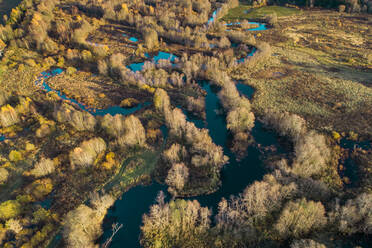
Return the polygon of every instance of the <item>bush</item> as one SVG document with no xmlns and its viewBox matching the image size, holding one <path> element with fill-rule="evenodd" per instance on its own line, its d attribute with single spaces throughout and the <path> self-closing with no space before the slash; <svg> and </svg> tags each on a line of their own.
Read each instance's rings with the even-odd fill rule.
<svg viewBox="0 0 372 248">
<path fill-rule="evenodd" d="M 278 233 L 280 238 L 286 239 L 291 238 L 299 238 L 303 237 L 307 235 L 311 232 L 323 228 L 327 221 L 325 215 L 325 211 L 324 207 L 321 202 L 308 201 L 304 198 L 293 202 L 288 202 L 282 211 L 278 220 L 274 228 Z"/>
<path fill-rule="evenodd" d="M 372 193 L 362 193 L 354 199 L 348 200 L 343 208 L 339 208 L 339 212 L 337 214 L 338 219 L 336 225 L 342 233 L 348 234 L 361 233 L 370 234 L 372 231 L 372 216 L 371 212 L 372 206 Z"/>
<path fill-rule="evenodd" d="M 21 152 L 20 152 L 16 150 L 12 150 L 9 154 L 9 160 L 13 162 L 17 162 L 21 160 L 23 160 L 23 156 L 22 156 Z"/>
<path fill-rule="evenodd" d="M 322 244 L 310 239 L 303 239 L 301 240 L 296 240 L 291 244 L 290 248 L 325 248 L 327 247 L 323 244 Z"/>
<path fill-rule="evenodd" d="M 7 179 L 8 181 L 9 173 L 6 168 L 0 168 L 0 185 L 4 183 L 6 183 Z"/>
<path fill-rule="evenodd" d="M 66 72 L 68 75 L 72 75 L 76 73 L 77 71 L 77 69 L 73 67 L 68 67 L 66 71 Z"/>
<path fill-rule="evenodd" d="M 210 227 L 210 210 L 201 206 L 196 200 L 192 201 L 178 200 L 164 204 L 164 197 L 158 197 L 158 203 L 152 206 L 149 215 L 145 214 L 143 217 L 143 226 L 141 226 L 141 245 L 146 248 L 165 247 L 178 247 L 182 248 L 191 247 L 209 247 L 205 244 L 207 233 Z"/>
<path fill-rule="evenodd" d="M 34 198 L 39 200 L 42 199 L 52 191 L 53 187 L 52 180 L 49 178 L 43 178 L 45 179 L 40 179 L 35 181 L 29 186 L 31 193 Z"/>
<path fill-rule="evenodd" d="M 63 236 L 67 244 L 67 247 L 73 248 L 77 247 L 96 248 L 99 246 L 94 243 L 99 237 L 102 233 L 101 225 L 109 207 L 114 203 L 114 198 L 110 195 L 105 195 L 101 196 L 96 193 L 91 195 L 90 199 L 91 207 L 82 204 L 77 208 L 69 212 L 66 216 L 64 223 L 63 232 Z"/>
<path fill-rule="evenodd" d="M 145 29 L 143 32 L 144 39 L 146 47 L 149 49 L 153 49 L 153 48 L 158 46 L 159 41 L 158 40 L 158 36 L 157 32 L 153 29 Z"/>
<path fill-rule="evenodd" d="M 76 110 L 72 107 L 66 104 L 63 104 L 62 106 L 56 107 L 53 114 L 55 119 L 60 122 L 65 123 L 67 123 L 74 127 L 76 130 L 81 131 L 87 130 L 90 131 L 94 131 L 95 126 L 96 124 L 96 120 L 94 116 L 87 112 L 84 112 Z"/>
<path fill-rule="evenodd" d="M 186 167 L 184 163 L 175 163 L 177 164 L 173 164 L 172 168 L 168 171 L 168 175 L 165 181 L 170 187 L 169 187 L 168 191 L 174 195 L 177 195 L 177 191 L 179 191 L 183 189 L 188 179 L 189 175 L 189 171 L 187 167 Z"/>
<path fill-rule="evenodd" d="M 8 127 L 17 123 L 20 121 L 18 115 L 16 111 L 13 107 L 9 105 L 4 105 L 6 106 L 2 106 L 0 110 L 0 126 L 7 127 Z"/>
<path fill-rule="evenodd" d="M 0 92 L 0 106 L 5 105 L 9 98 L 10 97 L 8 93 L 2 90 Z"/>
<path fill-rule="evenodd" d="M 338 7 L 338 11 L 341 13 L 345 12 L 346 6 L 344 5 L 339 5 Z"/>
<path fill-rule="evenodd" d="M 3 221 L 13 218 L 15 218 L 21 214 L 22 209 L 21 205 L 18 201 L 14 200 L 9 200 L 0 204 L 0 220 L 4 220 Z"/>
<path fill-rule="evenodd" d="M 275 13 L 274 13 L 267 15 L 266 18 L 267 23 L 272 26 L 276 25 L 278 21 L 277 16 L 277 14 Z"/>
<path fill-rule="evenodd" d="M 93 242 L 102 234 L 101 227 L 101 221 L 102 217 L 95 211 L 91 208 L 85 205 L 81 205 L 76 209 L 71 211 L 66 215 L 64 228 L 63 231 L 63 236 L 67 243 L 67 247 L 71 248 L 82 247 L 90 248 L 97 247 Z"/>
<path fill-rule="evenodd" d="M 30 171 L 31 175 L 35 176 L 36 177 L 40 177 L 45 176 L 54 172 L 55 168 L 55 164 L 54 164 L 53 160 L 52 160 L 48 158 L 42 158 L 39 162 L 35 164 L 34 169 L 33 169 Z"/>
<path fill-rule="evenodd" d="M 88 166 L 93 165 L 98 155 L 106 150 L 106 145 L 105 141 L 101 138 L 94 138 L 89 140 L 82 142 L 80 146 L 71 151 L 69 157 L 70 157 L 70 161 L 72 166 L 76 165 L 79 166 Z"/>
</svg>

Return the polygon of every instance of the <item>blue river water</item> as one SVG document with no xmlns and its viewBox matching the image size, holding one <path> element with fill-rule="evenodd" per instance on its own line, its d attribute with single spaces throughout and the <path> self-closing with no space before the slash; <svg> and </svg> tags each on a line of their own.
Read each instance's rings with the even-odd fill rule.
<svg viewBox="0 0 372 248">
<path fill-rule="evenodd" d="M 205 82 L 201 85 L 207 93 L 205 100 L 206 122 L 188 116 L 186 111 L 187 120 L 194 122 L 197 127 L 202 128 L 207 128 L 214 143 L 223 147 L 224 152 L 230 159 L 229 164 L 224 167 L 221 173 L 221 178 L 222 184 L 219 190 L 212 194 L 189 198 L 198 200 L 202 206 L 210 207 L 214 213 L 216 213 L 218 204 L 222 197 L 228 198 L 230 195 L 237 194 L 243 191 L 245 187 L 255 180 L 260 180 L 265 173 L 264 165 L 261 157 L 261 153 L 257 146 L 249 146 L 247 153 L 248 154 L 243 160 L 237 160 L 234 154 L 229 148 L 227 143 L 229 138 L 229 133 L 226 127 L 226 116 L 222 112 L 218 97 L 215 91 L 213 91 L 209 83 Z M 140 247 L 139 241 L 140 229 L 143 214 L 148 212 L 151 205 L 155 203 L 155 198 L 160 190 L 166 191 L 166 186 L 154 183 L 150 186 L 138 186 L 131 189 L 122 196 L 122 199 L 117 200 L 114 205 L 108 212 L 105 218 L 103 226 L 104 233 L 100 239 L 101 244 L 111 235 L 111 225 L 116 222 L 123 224 L 124 228 L 120 230 L 113 240 L 110 246 L 112 248 L 121 248 L 125 244 L 126 247 Z M 279 145 L 277 139 L 276 134 L 263 129 L 261 123 L 256 122 L 252 131 L 252 135 L 256 143 L 265 147 L 274 146 L 281 152 L 282 150 Z M 254 92 L 253 88 L 241 83 L 237 83 L 237 88 L 240 94 L 250 99 Z M 161 59 L 170 59 L 172 62 L 176 57 L 168 53 L 159 52 L 158 56 L 154 57 L 154 60 Z M 143 67 L 143 63 L 134 64 L 127 66 L 134 71 L 140 71 Z M 219 10 L 215 10 L 207 24 L 209 25 L 215 21 Z M 266 30 L 266 26 L 261 24 L 256 28 L 248 31 Z M 255 47 L 247 57 L 255 55 L 256 49 Z M 246 58 L 238 59 L 238 63 L 242 63 Z"/>
<path fill-rule="evenodd" d="M 138 38 L 134 37 L 130 37 L 131 38 L 128 38 L 128 40 L 134 43 L 137 43 L 139 41 Z M 121 35 L 124 37 L 128 37 L 128 36 L 129 35 L 123 34 Z"/>
<path fill-rule="evenodd" d="M 53 89 L 47 84 L 47 79 L 60 74 L 64 71 L 60 68 L 56 68 L 48 72 L 42 72 L 41 75 L 35 82 L 36 85 L 41 87 L 44 91 L 49 92 L 53 92 L 57 94 L 62 99 L 74 105 L 78 106 L 81 110 L 86 111 L 90 113 L 95 116 L 103 116 L 107 114 L 114 115 L 118 114 L 127 115 L 131 114 L 139 110 L 143 107 L 149 105 L 149 103 L 140 104 L 132 108 L 123 108 L 119 106 L 114 106 L 104 109 L 90 108 L 74 99 L 68 97 L 61 92 L 57 90 Z"/>
<path fill-rule="evenodd" d="M 248 24 L 255 25 L 257 25 L 257 27 L 248 29 L 243 30 L 245 31 L 263 31 L 267 30 L 267 25 L 265 23 L 253 22 L 248 22 Z M 227 23 L 224 25 L 229 26 L 241 25 L 241 22 L 234 22 L 232 23 Z"/>
<path fill-rule="evenodd" d="M 170 53 L 160 51 L 157 55 L 152 58 L 152 60 L 156 63 L 160 60 L 169 60 L 172 62 L 174 62 L 176 58 L 178 57 Z M 145 62 L 142 62 L 138 63 L 134 63 L 127 66 L 127 68 L 131 69 L 134 72 L 140 71 L 143 69 L 144 63 Z M 148 53 L 146 53 L 145 56 L 147 58 L 149 58 L 150 57 Z"/>
<path fill-rule="evenodd" d="M 243 191 L 245 187 L 255 180 L 260 180 L 265 173 L 261 150 L 254 146 L 249 147 L 245 158 L 241 160 L 237 160 L 233 152 L 229 149 L 228 142 L 230 134 L 226 128 L 226 117 L 223 113 L 216 90 L 213 89 L 208 82 L 203 82 L 202 87 L 207 92 L 206 99 L 206 122 L 187 116 L 188 121 L 192 121 L 200 128 L 207 128 L 214 143 L 223 147 L 224 152 L 230 159 L 229 163 L 225 165 L 221 173 L 221 178 L 222 184 L 218 191 L 212 194 L 188 198 L 198 200 L 202 206 L 208 207 L 216 214 L 218 204 L 222 197 L 228 198 L 231 195 L 237 194 Z M 155 199 L 160 189 L 166 193 L 166 186 L 154 183 L 150 186 L 138 186 L 131 189 L 115 202 L 114 206 L 109 211 L 104 221 L 103 228 L 105 232 L 101 239 L 101 243 L 108 238 L 111 232 L 111 225 L 116 222 L 121 223 L 125 226 L 114 238 L 110 248 L 116 248 L 123 247 L 123 243 L 128 247 L 140 247 L 139 241 L 140 229 L 143 213 L 147 213 L 151 205 L 155 203 Z M 263 147 L 275 146 L 279 152 L 283 152 L 277 140 L 275 133 L 265 130 L 259 122 L 256 122 L 252 134 L 255 141 Z M 242 96 L 252 97 L 254 90 L 247 85 L 239 83 L 237 87 Z M 171 197 L 167 195 L 168 200 Z"/>
<path fill-rule="evenodd" d="M 224 153 L 230 158 L 229 162 L 223 169 L 221 173 L 221 178 L 222 184 L 219 190 L 213 194 L 189 198 L 190 199 L 196 199 L 204 206 L 211 208 L 215 214 L 217 206 L 222 197 L 228 198 L 230 195 L 242 192 L 244 188 L 255 180 L 260 180 L 265 172 L 263 163 L 261 150 L 254 146 L 249 147 L 245 158 L 241 160 L 237 160 L 234 154 L 229 148 L 228 142 L 230 138 L 230 134 L 226 128 L 226 117 L 223 113 L 217 94 L 216 90 L 212 89 L 209 83 L 205 82 L 201 85 L 207 93 L 206 98 L 206 122 L 187 115 L 188 121 L 193 121 L 198 128 L 207 128 L 214 143 L 223 147 Z M 167 186 L 154 183 L 150 186 L 138 186 L 131 189 L 122 196 L 122 199 L 117 200 L 106 216 L 103 225 L 104 233 L 99 242 L 102 243 L 111 235 L 111 224 L 117 222 L 122 223 L 124 227 L 119 232 L 114 238 L 110 248 L 123 247 L 140 247 L 139 242 L 140 228 L 142 220 L 142 215 L 148 211 L 150 207 L 154 203 L 156 196 L 160 190 L 166 192 Z M 150 103 L 145 103 L 132 108 L 122 108 L 118 106 L 110 107 L 106 109 L 100 109 L 90 108 L 74 99 L 69 98 L 61 92 L 52 88 L 48 85 L 47 80 L 52 77 L 61 74 L 64 70 L 57 68 L 48 72 L 43 72 L 35 84 L 47 92 L 55 92 L 58 96 L 72 104 L 78 106 L 81 110 L 86 111 L 94 115 L 117 114 L 128 115 L 140 109 Z M 264 129 L 260 123 L 256 122 L 252 135 L 257 144 L 261 144 L 263 147 L 270 146 L 275 146 L 280 152 L 280 147 L 278 144 L 275 134 Z M 237 82 L 237 88 L 242 95 L 248 98 L 252 97 L 254 91 L 251 87 Z M 177 56 L 164 52 L 159 52 L 151 59 L 156 63 L 161 59 L 165 59 L 174 62 Z M 144 62 L 140 63 L 135 63 L 128 66 L 134 73 L 143 69 Z M 248 56 L 253 56 L 256 50 L 254 48 Z M 144 54 L 147 59 L 152 57 L 148 54 Z M 162 133 L 167 132 L 166 128 L 162 128 Z M 213 14 L 214 18 L 217 16 L 217 10 Z M 244 62 L 243 58 L 237 62 Z M 56 240 L 61 237 L 57 235 Z M 213 18 L 209 21 L 214 22 Z"/>
</svg>

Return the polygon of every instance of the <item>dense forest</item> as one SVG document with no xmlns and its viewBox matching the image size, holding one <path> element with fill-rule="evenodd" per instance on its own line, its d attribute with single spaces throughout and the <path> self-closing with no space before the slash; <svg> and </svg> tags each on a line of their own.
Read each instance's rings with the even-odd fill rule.
<svg viewBox="0 0 372 248">
<path fill-rule="evenodd" d="M 139 185 L 151 187 L 156 183 L 166 187 L 151 199 L 152 203 L 142 215 L 139 235 L 131 237 L 142 247 L 292 247 L 372 247 L 372 2 L 368 0 L 291 1 L 251 0 L 247 1 L 229 0 L 23 0 L 4 15 L 0 33 L 0 247 L 125 247 L 126 243 L 119 241 L 120 235 L 134 223 L 118 223 L 107 218 L 107 214 L 115 210 L 115 202 L 126 199 L 126 193 Z M 237 165 L 248 168 L 247 178 L 237 192 L 220 194 L 226 180 L 226 170 Z M 253 150 L 262 164 L 262 173 L 253 176 Z M 216 205 L 205 205 L 200 197 L 216 194 L 218 198 Z M 109 221 L 114 222 L 112 231 L 106 227 Z M 243 89 L 249 89 L 253 95 L 246 94 Z"/>
</svg>

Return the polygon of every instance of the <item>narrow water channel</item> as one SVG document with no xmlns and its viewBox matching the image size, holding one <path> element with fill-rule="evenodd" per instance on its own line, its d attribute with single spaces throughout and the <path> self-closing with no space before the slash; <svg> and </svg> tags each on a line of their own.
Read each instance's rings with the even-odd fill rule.
<svg viewBox="0 0 372 248">
<path fill-rule="evenodd" d="M 229 162 L 223 169 L 221 175 L 222 185 L 218 191 L 210 195 L 187 198 L 198 200 L 202 206 L 208 207 L 216 213 L 218 203 L 222 197 L 227 198 L 231 195 L 235 195 L 243 191 L 245 187 L 256 180 L 260 180 L 265 172 L 260 150 L 257 145 L 249 147 L 245 158 L 239 161 L 235 157 L 228 147 L 229 132 L 226 128 L 226 121 L 218 99 L 216 90 L 212 89 L 209 83 L 205 82 L 201 85 L 207 93 L 206 98 L 206 124 L 202 121 L 188 116 L 188 120 L 193 122 L 199 127 L 203 126 L 209 130 L 209 133 L 215 144 L 222 146 L 225 154 L 230 158 Z M 140 247 L 139 241 L 140 229 L 142 222 L 142 215 L 148 212 L 151 205 L 154 204 L 156 196 L 160 190 L 166 192 L 167 186 L 154 183 L 149 186 L 138 186 L 131 189 L 122 196 L 122 199 L 117 200 L 106 216 L 103 225 L 104 233 L 98 242 L 103 243 L 111 234 L 111 225 L 116 222 L 120 223 L 124 226 L 114 238 L 110 247 Z M 58 68 L 48 72 L 43 72 L 35 84 L 47 92 L 55 92 L 64 100 L 94 115 L 117 114 L 128 115 L 142 108 L 144 105 L 139 105 L 133 108 L 127 109 L 116 106 L 111 107 L 107 109 L 98 109 L 90 108 L 79 102 L 66 96 L 61 92 L 50 87 L 47 82 L 48 79 L 63 72 L 63 70 Z M 277 142 L 276 135 L 263 129 L 260 123 L 256 122 L 252 134 L 256 144 L 260 144 L 265 147 L 270 146 L 280 147 Z M 247 98 L 251 98 L 253 94 L 253 89 L 246 85 L 238 83 L 237 88 L 240 93 Z M 156 63 L 161 59 L 167 59 L 173 62 L 177 57 L 172 54 L 163 52 L 160 52 L 151 59 Z M 142 70 L 145 62 L 128 65 L 128 67 L 134 72 Z M 255 48 L 248 56 L 252 56 L 256 52 Z M 146 58 L 151 58 L 147 53 Z"/>
<path fill-rule="evenodd" d="M 256 180 L 261 180 L 265 172 L 264 165 L 262 159 L 262 154 L 256 145 L 248 148 L 247 155 L 243 160 L 237 161 L 234 154 L 230 150 L 227 144 L 229 137 L 229 133 L 226 127 L 225 115 L 222 112 L 221 106 L 216 92 L 207 82 L 203 82 L 202 87 L 207 92 L 206 99 L 206 126 L 214 143 L 223 147 L 224 153 L 230 158 L 230 162 L 224 166 L 221 175 L 222 184 L 219 190 L 213 194 L 187 198 L 191 200 L 195 199 L 199 201 L 202 206 L 211 208 L 214 214 L 216 213 L 218 204 L 222 197 L 228 198 L 231 195 L 236 195 L 244 190 L 245 187 Z M 133 188 L 123 195 L 121 199 L 116 201 L 113 207 L 109 211 L 104 221 L 103 228 L 105 232 L 100 241 L 103 243 L 111 234 L 111 225 L 116 222 L 122 223 L 124 227 L 114 238 L 110 248 L 129 247 L 140 247 L 139 241 L 140 229 L 142 222 L 142 215 L 148 212 L 151 205 L 155 203 L 155 199 L 160 189 L 166 193 L 167 187 L 156 183 L 149 186 L 138 186 Z M 256 142 L 264 147 L 270 146 L 274 146 L 278 148 L 278 152 L 282 151 L 277 141 L 276 134 L 263 129 L 262 124 L 256 121 L 252 134 Z M 238 84 L 238 89 L 243 96 L 251 97 L 253 93 L 253 89 L 246 85 Z M 188 117 L 189 121 L 198 122 L 200 126 L 200 120 L 196 120 Z"/>
</svg>

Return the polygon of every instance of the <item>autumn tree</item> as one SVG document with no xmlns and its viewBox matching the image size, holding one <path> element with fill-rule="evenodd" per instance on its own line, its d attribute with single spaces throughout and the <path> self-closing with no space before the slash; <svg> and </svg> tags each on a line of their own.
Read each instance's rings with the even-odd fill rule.
<svg viewBox="0 0 372 248">
<path fill-rule="evenodd" d="M 372 233 L 372 215 L 371 211 L 372 207 L 372 193 L 362 193 L 354 199 L 349 199 L 343 207 L 337 204 L 334 211 L 331 215 L 333 221 L 335 225 L 341 232 L 349 235 L 357 233 L 363 233 L 367 235 Z"/>
<path fill-rule="evenodd" d="M 276 224 L 274 228 L 278 233 L 279 237 L 283 239 L 292 238 L 300 238 L 312 232 L 317 230 L 322 229 L 327 222 L 325 215 L 325 211 L 324 207 L 321 202 L 308 201 L 304 198 L 296 201 L 291 201 L 287 203 L 282 211 Z"/>
<path fill-rule="evenodd" d="M 210 220 L 209 218 L 211 213 L 208 208 L 201 207 L 199 203 L 196 201 L 175 200 L 165 204 L 163 199 L 158 199 L 158 203 L 152 206 L 151 205 L 150 213 L 143 216 L 143 224 L 141 227 L 141 245 L 146 248 L 167 247 L 180 247 L 184 248 L 189 247 L 206 247 L 206 239 L 210 225 Z"/>
<path fill-rule="evenodd" d="M 74 127 L 77 131 L 82 131 L 86 130 L 93 131 L 97 122 L 94 116 L 87 112 L 80 111 L 76 110 L 72 107 L 66 104 L 62 104 L 62 105 L 55 107 L 53 114 L 54 117 L 58 122 L 67 123 Z"/>
<path fill-rule="evenodd" d="M 41 177 L 49 174 L 54 172 L 55 168 L 55 164 L 54 164 L 53 160 L 52 160 L 48 158 L 41 158 L 40 161 L 35 164 L 34 168 L 30 171 L 31 175 L 35 176 L 36 177 Z"/>
<path fill-rule="evenodd" d="M 89 140 L 88 140 L 81 143 L 79 147 L 77 147 L 72 151 L 71 151 L 69 155 L 71 164 L 73 166 L 77 165 L 78 166 L 83 166 L 81 167 L 93 165 L 97 156 L 106 150 L 106 145 L 105 141 L 101 138 L 94 138 Z"/>
<path fill-rule="evenodd" d="M 11 106 L 9 105 L 5 105 L 0 108 L 0 126 L 4 127 L 8 127 L 17 123 L 20 121 L 17 111 Z"/>
<path fill-rule="evenodd" d="M 146 28 L 148 29 L 144 29 L 143 33 L 145 44 L 147 48 L 152 49 L 157 46 L 158 46 L 158 36 L 157 32 L 153 29 L 152 29 Z"/>
<path fill-rule="evenodd" d="M 327 247 L 323 244 L 318 242 L 311 239 L 302 239 L 300 240 L 294 240 L 291 244 L 290 248 L 325 248 Z"/>
<path fill-rule="evenodd" d="M 189 169 L 182 163 L 175 163 L 168 172 L 168 175 L 165 181 L 169 186 L 169 192 L 173 194 L 173 195 L 177 195 L 177 191 L 182 190 L 187 182 L 189 175 Z"/>
<path fill-rule="evenodd" d="M 94 196 L 91 207 L 83 204 L 79 206 L 74 210 L 70 211 L 66 216 L 64 221 L 63 232 L 63 236 L 66 242 L 68 247 L 74 248 L 77 247 L 98 248 L 100 246 L 94 243 L 99 237 L 102 233 L 101 225 L 108 208 L 114 203 L 114 198 L 109 195 L 104 195 L 102 196 Z"/>
</svg>

